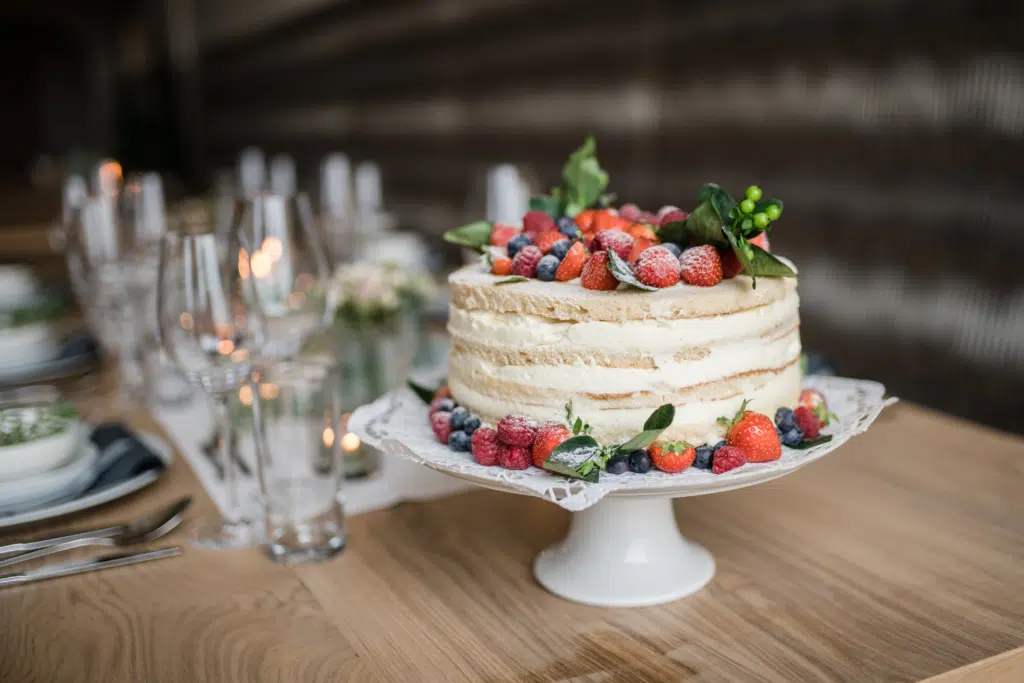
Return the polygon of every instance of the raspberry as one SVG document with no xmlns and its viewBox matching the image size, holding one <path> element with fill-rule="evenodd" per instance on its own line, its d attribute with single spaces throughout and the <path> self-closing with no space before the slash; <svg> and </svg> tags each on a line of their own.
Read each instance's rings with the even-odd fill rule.
<svg viewBox="0 0 1024 683">
<path fill-rule="evenodd" d="M 819 435 L 821 423 L 817 415 L 809 408 L 805 406 L 799 406 L 794 412 L 797 426 L 802 430 L 805 438 L 810 439 L 814 439 Z"/>
<path fill-rule="evenodd" d="M 583 267 L 581 274 L 581 283 L 584 288 L 594 290 L 612 290 L 617 288 L 618 281 L 607 268 L 609 259 L 607 253 L 602 250 L 591 255 Z"/>
<path fill-rule="evenodd" d="M 430 416 L 431 427 L 438 441 L 443 444 L 447 444 L 452 430 L 450 419 L 451 416 L 449 412 L 439 411 Z"/>
<path fill-rule="evenodd" d="M 720 257 L 722 264 L 722 275 L 723 279 L 730 279 L 742 273 L 743 267 L 733 251 L 730 247 L 729 249 L 723 249 L 720 253 Z"/>
<path fill-rule="evenodd" d="M 670 222 L 681 221 L 685 220 L 689 217 L 687 213 L 675 207 L 663 207 L 662 211 L 659 212 L 659 225 L 665 225 Z M 670 210 L 665 211 L 666 208 Z"/>
<path fill-rule="evenodd" d="M 532 244 L 532 239 L 529 235 L 523 234 L 518 234 L 509 240 L 506 246 L 508 258 L 514 258 L 515 256 L 522 247 Z"/>
<path fill-rule="evenodd" d="M 660 288 L 670 287 L 680 281 L 679 262 L 668 249 L 659 246 L 650 248 L 642 253 L 637 260 L 634 270 L 637 278 L 641 283 Z"/>
<path fill-rule="evenodd" d="M 538 431 L 536 439 L 532 447 L 532 460 L 534 465 L 539 468 L 542 467 L 543 462 L 548 458 L 553 450 L 564 441 L 571 437 L 571 433 L 563 424 L 552 422 L 543 424 Z"/>
<path fill-rule="evenodd" d="M 695 458 L 695 448 L 688 443 L 673 441 L 656 441 L 649 447 L 648 452 L 655 467 L 660 470 L 669 473 L 678 473 L 690 466 Z"/>
<path fill-rule="evenodd" d="M 503 417 L 497 424 L 497 438 L 503 443 L 510 446 L 531 447 L 537 435 L 537 426 L 535 422 L 526 416 L 513 414 Z"/>
<path fill-rule="evenodd" d="M 615 251 L 622 258 L 627 260 L 634 243 L 634 239 L 626 233 L 613 230 L 601 230 L 595 234 L 594 240 L 593 251 L 606 251 L 610 249 Z"/>
<path fill-rule="evenodd" d="M 492 274 L 497 275 L 508 275 L 511 273 L 512 263 L 512 259 L 505 257 L 498 257 L 494 259 L 492 267 Z"/>
<path fill-rule="evenodd" d="M 720 474 L 744 465 L 747 461 L 744 453 L 740 448 L 733 446 L 725 446 L 716 451 L 713 456 L 712 471 L 715 474 Z"/>
<path fill-rule="evenodd" d="M 644 213 L 636 204 L 632 203 L 623 204 L 619 209 L 619 215 L 628 220 L 636 222 L 640 220 L 640 216 Z"/>
<path fill-rule="evenodd" d="M 511 273 L 515 275 L 531 278 L 535 276 L 537 265 L 542 257 L 540 249 L 532 245 L 528 245 L 520 249 L 512 261 L 511 268 Z"/>
<path fill-rule="evenodd" d="M 575 241 L 572 245 L 556 271 L 555 278 L 557 281 L 564 282 L 579 277 L 587 260 L 588 256 L 587 251 L 583 244 Z"/>
<path fill-rule="evenodd" d="M 540 248 L 543 254 L 548 254 L 555 243 L 562 241 L 566 239 L 564 235 L 557 231 L 545 231 L 537 235 L 534 242 L 537 247 Z"/>
<path fill-rule="evenodd" d="M 507 246 L 508 242 L 520 232 L 516 226 L 500 224 L 495 224 L 492 229 L 490 240 L 491 246 L 503 247 Z"/>
<path fill-rule="evenodd" d="M 554 280 L 556 271 L 560 264 L 558 258 L 551 253 L 541 258 L 537 265 L 536 274 L 537 278 L 543 281 L 549 282 Z"/>
<path fill-rule="evenodd" d="M 431 401 L 428 408 L 428 414 L 432 415 L 437 412 L 450 412 L 455 406 L 454 402 L 449 398 L 439 396 Z"/>
<path fill-rule="evenodd" d="M 471 444 L 472 454 L 475 461 L 481 465 L 490 466 L 498 465 L 499 453 L 501 446 L 498 441 L 496 430 L 489 428 L 480 428 L 472 433 Z"/>
<path fill-rule="evenodd" d="M 640 255 L 653 246 L 654 243 L 650 240 L 645 238 L 636 238 L 627 260 L 631 263 L 633 263 L 638 259 Z"/>
<path fill-rule="evenodd" d="M 528 211 L 523 218 L 523 226 L 524 232 L 533 236 L 544 231 L 558 231 L 553 219 L 548 214 L 541 211 Z"/>
<path fill-rule="evenodd" d="M 506 469 L 517 470 L 523 470 L 528 468 L 531 463 L 531 453 L 529 448 L 518 446 L 510 446 L 500 445 L 498 457 L 500 465 Z"/>
<path fill-rule="evenodd" d="M 686 249 L 679 258 L 682 280 L 687 284 L 704 287 L 716 286 L 723 278 L 723 269 L 721 259 L 716 248 L 710 245 L 704 245 Z"/>
</svg>

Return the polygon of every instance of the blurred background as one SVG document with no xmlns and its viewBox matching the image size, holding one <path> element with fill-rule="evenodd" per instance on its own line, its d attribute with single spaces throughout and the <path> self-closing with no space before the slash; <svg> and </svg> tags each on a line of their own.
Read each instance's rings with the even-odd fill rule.
<svg viewBox="0 0 1024 683">
<path fill-rule="evenodd" d="M 800 265 L 804 347 L 822 354 L 839 374 L 883 380 L 896 395 L 1001 428 L 1024 432 L 1024 146 L 1024 3 L 959 0 L 795 0 L 719 2 L 560 0 L 201 0 L 6 0 L 0 15 L 0 262 L 30 264 L 47 282 L 67 278 L 63 257 L 49 250 L 47 230 L 61 212 L 62 185 L 69 172 L 88 176 L 101 158 L 116 158 L 125 169 L 160 171 L 168 202 L 235 183 L 241 150 L 257 145 L 269 160 L 284 153 L 294 160 L 296 186 L 318 191 L 325 155 L 342 151 L 354 166 L 368 160 L 379 170 L 381 201 L 401 230 L 423 234 L 440 254 L 439 233 L 488 212 L 488 174 L 506 162 L 533 192 L 555 185 L 567 154 L 592 132 L 618 198 L 653 210 L 665 203 L 692 209 L 701 183 L 712 179 L 737 193 L 753 182 L 786 201 L 786 214 L 772 247 Z M 459 253 L 445 250 L 434 266 L 458 264 Z"/>
</svg>

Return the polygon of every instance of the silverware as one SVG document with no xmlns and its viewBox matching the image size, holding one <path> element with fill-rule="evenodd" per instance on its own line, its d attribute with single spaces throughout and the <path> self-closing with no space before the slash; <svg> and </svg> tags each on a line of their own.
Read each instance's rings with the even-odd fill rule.
<svg viewBox="0 0 1024 683">
<path fill-rule="evenodd" d="M 135 553 L 124 553 L 105 556 L 63 564 L 46 566 L 23 572 L 15 572 L 0 575 L 0 587 L 16 585 L 47 579 L 89 572 L 104 569 L 123 566 L 180 555 L 183 551 L 180 546 Z"/>
<path fill-rule="evenodd" d="M 71 532 L 57 537 L 49 537 L 7 544 L 0 547 L 0 556 L 16 553 L 21 553 L 86 539 L 113 537 L 123 533 L 131 526 L 141 524 L 146 520 L 153 518 L 164 518 L 173 510 L 182 505 L 188 506 L 191 501 L 191 497 L 186 497 L 176 501 L 166 508 L 141 518 L 133 523 L 115 525 Z"/>
<path fill-rule="evenodd" d="M 20 554 L 0 560 L 0 568 L 11 566 L 19 563 L 37 559 L 75 548 L 94 546 L 104 546 L 123 547 L 148 542 L 164 536 L 179 525 L 185 512 L 192 502 L 191 497 L 182 499 L 159 513 L 146 516 L 126 525 L 121 533 L 111 536 L 78 538 Z"/>
</svg>

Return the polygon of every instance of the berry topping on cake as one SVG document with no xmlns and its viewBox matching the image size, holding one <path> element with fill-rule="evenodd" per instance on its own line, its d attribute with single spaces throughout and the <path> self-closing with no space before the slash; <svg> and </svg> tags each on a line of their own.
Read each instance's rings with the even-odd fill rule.
<svg viewBox="0 0 1024 683">
<path fill-rule="evenodd" d="M 743 450 L 737 447 L 727 445 L 715 452 L 713 457 L 712 472 L 715 474 L 721 474 L 746 464 L 747 460 Z"/>
<path fill-rule="evenodd" d="M 560 264 L 559 259 L 552 254 L 548 254 L 540 259 L 536 268 L 536 277 L 541 280 L 549 282 L 555 280 L 555 274 Z"/>
<path fill-rule="evenodd" d="M 811 439 L 816 438 L 819 434 L 821 426 L 820 420 L 811 409 L 804 406 L 800 406 L 794 411 L 796 424 L 802 430 L 804 438 Z"/>
<path fill-rule="evenodd" d="M 804 440 L 804 434 L 800 427 L 795 425 L 784 431 L 780 428 L 777 427 L 781 443 L 786 446 L 791 448 L 796 447 Z"/>
<path fill-rule="evenodd" d="M 490 237 L 490 243 L 492 246 L 503 247 L 507 246 L 508 242 L 519 233 L 519 229 L 515 226 L 502 224 L 495 224 L 492 229 Z"/>
<path fill-rule="evenodd" d="M 479 429 L 482 424 L 480 418 L 470 415 L 463 423 L 462 430 L 469 435 L 474 434 L 477 429 Z"/>
<path fill-rule="evenodd" d="M 443 385 L 433 392 L 432 399 L 441 398 L 452 398 L 452 393 L 450 387 Z"/>
<path fill-rule="evenodd" d="M 555 256 L 559 261 L 559 262 L 563 260 L 573 244 L 573 241 L 566 239 L 562 239 L 551 246 L 549 254 Z"/>
<path fill-rule="evenodd" d="M 502 276 L 511 274 L 512 259 L 507 257 L 497 257 L 494 258 L 491 270 L 492 274 Z"/>
<path fill-rule="evenodd" d="M 658 239 L 657 235 L 651 227 L 647 225 L 639 223 L 636 223 L 628 228 L 627 233 L 636 240 L 645 239 L 655 243 Z"/>
<path fill-rule="evenodd" d="M 640 207 L 633 203 L 627 203 L 618 208 L 618 212 L 620 216 L 630 221 L 637 222 L 641 221 L 641 216 L 645 215 L 645 212 L 640 209 Z"/>
<path fill-rule="evenodd" d="M 704 470 L 710 470 L 712 466 L 712 462 L 714 453 L 714 448 L 709 445 L 705 444 L 695 448 L 695 454 L 693 463 L 693 467 Z"/>
<path fill-rule="evenodd" d="M 529 278 L 533 278 L 536 273 L 537 265 L 543 256 L 539 248 L 533 245 L 527 245 L 520 249 L 513 259 L 511 269 L 511 274 Z"/>
<path fill-rule="evenodd" d="M 631 236 L 624 232 L 613 230 L 602 230 L 596 233 L 593 242 L 593 251 L 601 251 L 614 250 L 621 258 L 628 259 L 630 252 L 633 248 L 634 240 Z"/>
<path fill-rule="evenodd" d="M 457 406 L 450 413 L 450 425 L 453 430 L 462 430 L 466 421 L 470 416 L 469 412 L 465 407 Z"/>
<path fill-rule="evenodd" d="M 734 251 L 730 250 L 719 251 L 722 265 L 722 275 L 723 279 L 730 279 L 735 277 L 743 271 L 743 266 L 740 262 Z"/>
<path fill-rule="evenodd" d="M 666 242 L 659 245 L 667 249 L 671 252 L 678 258 L 682 254 L 683 250 L 679 245 L 673 242 Z"/>
<path fill-rule="evenodd" d="M 744 401 L 736 415 L 732 420 L 719 417 L 719 421 L 727 426 L 726 442 L 730 446 L 741 448 L 749 462 L 764 462 L 777 460 L 781 455 L 781 446 L 775 426 L 768 416 L 745 409 L 748 402 Z"/>
<path fill-rule="evenodd" d="M 439 411 L 429 416 L 432 429 L 438 441 L 443 444 L 447 444 L 452 431 L 450 423 L 450 412 Z"/>
<path fill-rule="evenodd" d="M 678 259 L 681 269 L 681 278 L 686 284 L 703 287 L 710 287 L 718 284 L 723 278 L 722 262 L 718 252 L 715 247 L 708 245 L 687 248 Z"/>
<path fill-rule="evenodd" d="M 574 219 L 568 216 L 560 216 L 556 221 L 556 226 L 559 232 L 567 238 L 572 239 L 576 237 L 581 230 Z"/>
<path fill-rule="evenodd" d="M 514 258 L 520 249 L 528 245 L 532 244 L 532 239 L 529 235 L 523 234 L 519 234 L 510 239 L 506 246 L 508 255 L 510 258 Z"/>
<path fill-rule="evenodd" d="M 481 465 L 489 466 L 493 466 L 498 464 L 499 451 L 502 445 L 498 442 L 497 432 L 493 429 L 489 428 L 479 428 L 473 434 L 471 439 L 472 453 L 474 460 Z"/>
<path fill-rule="evenodd" d="M 454 450 L 459 451 L 469 452 L 471 448 L 470 436 L 463 431 L 459 430 L 457 431 L 452 431 L 449 437 L 448 442 L 449 447 Z"/>
<path fill-rule="evenodd" d="M 650 471 L 652 463 L 649 454 L 644 450 L 637 450 L 630 453 L 628 459 L 628 465 L 631 472 L 643 474 Z"/>
<path fill-rule="evenodd" d="M 685 221 L 688 216 L 688 214 L 677 207 L 671 205 L 667 205 L 660 208 L 657 214 L 658 225 L 665 225 L 666 223 L 678 221 Z"/>
<path fill-rule="evenodd" d="M 515 470 L 525 470 L 531 465 L 531 453 L 529 447 L 500 445 L 498 457 L 499 464 L 506 469 Z"/>
<path fill-rule="evenodd" d="M 575 221 L 579 229 L 583 232 L 589 232 L 593 230 L 595 216 L 599 213 L 598 210 L 593 209 L 589 209 L 581 212 L 575 217 Z"/>
<path fill-rule="evenodd" d="M 832 421 L 838 419 L 836 415 L 829 411 L 825 397 L 818 391 L 814 389 L 804 389 L 799 396 L 798 406 L 805 407 L 811 410 L 818 419 L 821 427 L 827 426 Z"/>
<path fill-rule="evenodd" d="M 787 407 L 781 407 L 776 410 L 774 421 L 777 428 L 782 432 L 787 431 L 796 425 L 795 416 L 793 410 Z"/>
<path fill-rule="evenodd" d="M 595 215 L 592 228 L 595 232 L 610 231 L 624 232 L 632 225 L 632 221 L 626 219 L 613 213 L 608 210 L 600 211 Z"/>
<path fill-rule="evenodd" d="M 521 415 L 507 415 L 498 422 L 497 429 L 498 439 L 503 443 L 510 446 L 531 447 L 536 437 L 538 429 L 536 423 L 528 417 Z"/>
<path fill-rule="evenodd" d="M 432 415 L 437 412 L 441 411 L 446 412 L 450 412 L 455 406 L 454 402 L 450 398 L 442 397 L 437 397 L 430 402 L 428 409 L 428 414 Z"/>
<path fill-rule="evenodd" d="M 669 287 L 678 283 L 680 279 L 680 262 L 668 249 L 658 246 L 646 250 L 637 259 L 634 270 L 637 279 L 644 284 L 655 287 L 662 288 Z"/>
<path fill-rule="evenodd" d="M 541 426 L 537 432 L 536 438 L 532 447 L 532 460 L 534 465 L 540 468 L 556 447 L 572 436 L 571 432 L 562 424 L 553 422 L 549 422 Z"/>
<path fill-rule="evenodd" d="M 755 245 L 765 250 L 766 251 L 770 251 L 770 245 L 767 232 L 762 232 L 762 233 L 748 241 L 749 244 Z"/>
<path fill-rule="evenodd" d="M 636 238 L 627 260 L 631 263 L 635 263 L 642 253 L 648 250 L 654 245 L 654 241 L 644 238 Z"/>
<path fill-rule="evenodd" d="M 557 231 L 555 223 L 551 216 L 542 211 L 529 211 L 523 217 L 523 228 L 524 232 L 531 235 L 535 235 L 547 231 Z"/>
<path fill-rule="evenodd" d="M 590 256 L 583 267 L 581 275 L 581 283 L 584 288 L 592 290 L 613 290 L 617 288 L 619 282 L 608 269 L 607 265 L 609 260 L 607 252 L 599 251 Z"/>
<path fill-rule="evenodd" d="M 553 245 L 566 239 L 565 236 L 556 230 L 552 230 L 543 232 L 537 235 L 533 243 L 541 250 L 543 254 L 547 254 L 550 252 Z"/>
<path fill-rule="evenodd" d="M 648 449 L 651 460 L 656 468 L 666 473 L 678 473 L 690 466 L 695 460 L 695 448 L 688 443 L 679 441 L 658 441 L 654 442 Z"/>
<path fill-rule="evenodd" d="M 629 471 L 629 460 L 627 455 L 620 453 L 618 453 L 609 458 L 605 464 L 605 469 L 609 474 L 616 475 L 623 474 Z"/>
<path fill-rule="evenodd" d="M 574 279 L 580 276 L 587 261 L 588 257 L 588 253 L 584 245 L 580 242 L 574 242 L 569 249 L 556 271 L 555 278 L 558 282 L 563 282 Z"/>
</svg>

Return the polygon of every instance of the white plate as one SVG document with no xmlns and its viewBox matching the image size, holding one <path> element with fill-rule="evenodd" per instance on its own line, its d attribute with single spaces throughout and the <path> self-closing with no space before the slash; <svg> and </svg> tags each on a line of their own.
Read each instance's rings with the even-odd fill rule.
<svg viewBox="0 0 1024 683">
<path fill-rule="evenodd" d="M 67 348 L 68 342 L 66 341 L 61 344 L 57 354 L 53 357 L 38 363 L 11 365 L 0 367 L 0 385 L 7 386 L 21 385 L 33 383 L 43 383 L 80 374 L 94 367 L 99 359 L 98 353 L 95 348 L 87 349 L 75 349 L 74 353 L 69 353 Z"/>
<path fill-rule="evenodd" d="M 8 528 L 28 523 L 51 519 L 88 509 L 120 498 L 136 491 L 154 482 L 163 473 L 153 470 L 149 470 L 129 480 L 97 492 L 73 500 L 12 515 L 0 515 L 0 529 Z M 141 440 L 169 467 L 173 457 L 171 446 L 161 439 L 153 435 L 145 433 L 137 433 L 137 437 Z M 69 467 L 76 466 L 81 458 L 77 458 Z M 93 445 L 94 456 L 96 451 Z"/>
<path fill-rule="evenodd" d="M 86 431 L 82 423 L 76 420 L 59 433 L 25 443 L 0 447 L 0 502 L 8 500 L 2 492 L 12 486 L 17 487 L 22 486 L 25 479 L 54 474 L 71 462 L 81 449 L 81 442 L 85 441 Z"/>
</svg>

